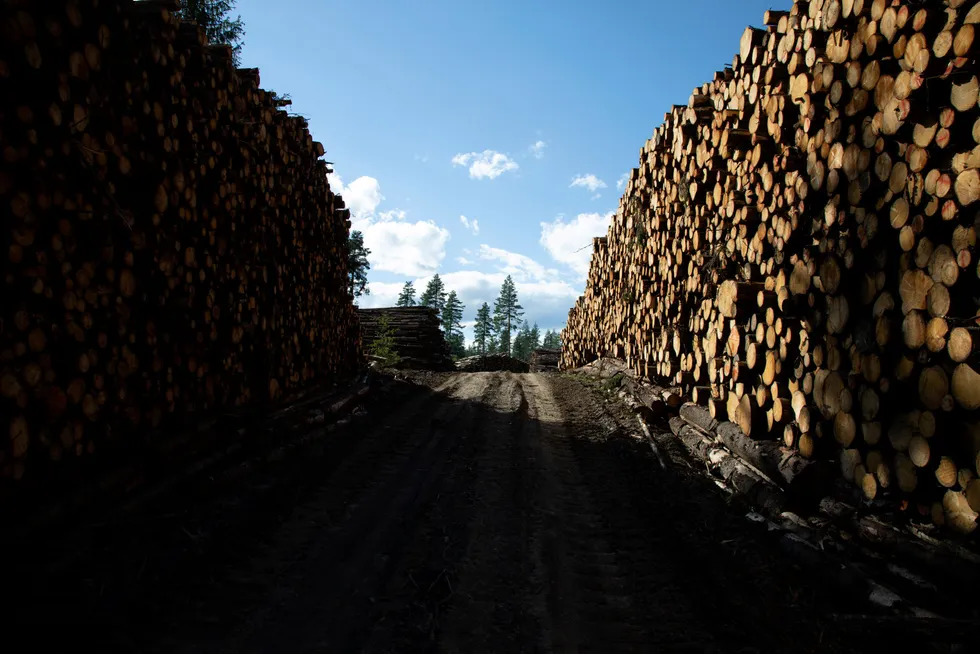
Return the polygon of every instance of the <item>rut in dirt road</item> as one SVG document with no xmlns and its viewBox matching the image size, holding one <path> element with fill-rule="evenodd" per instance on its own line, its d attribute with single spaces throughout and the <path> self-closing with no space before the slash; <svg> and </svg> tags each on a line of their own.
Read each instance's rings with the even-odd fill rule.
<svg viewBox="0 0 980 654">
<path fill-rule="evenodd" d="M 560 375 L 499 373 L 412 375 L 392 395 L 369 408 L 363 422 L 331 435 L 324 450 L 248 479 L 222 497 L 180 509 L 181 521 L 147 519 L 147 532 L 105 539 L 123 550 L 99 552 L 79 588 L 37 591 L 57 594 L 63 605 L 86 607 L 83 621 L 109 651 L 199 652 L 459 652 L 841 651 L 821 626 L 821 615 L 845 608 L 819 592 L 820 582 L 802 575 L 723 501 L 710 482 L 682 467 L 661 471 L 627 411 L 581 383 Z M 193 536 L 193 547 L 171 562 L 167 543 L 186 543 Z M 88 580 L 113 573 L 118 583 L 93 586 Z M 138 559 L 158 547 L 150 566 Z"/>
<path fill-rule="evenodd" d="M 659 647 L 672 651 L 726 651 L 737 647 L 775 648 L 807 633 L 815 650 L 820 644 L 819 628 L 807 622 L 788 574 L 752 558 L 742 523 L 719 502 L 698 500 L 687 479 L 666 479 L 624 415 L 578 383 L 553 374 L 471 373 L 440 377 L 405 404 L 387 407 L 379 420 L 358 437 L 365 452 L 338 463 L 301 504 L 291 508 L 257 554 L 222 569 L 205 603 L 221 603 L 223 592 L 236 591 L 235 610 L 214 616 L 208 625 L 182 633 L 178 626 L 155 651 L 300 652 L 637 652 Z"/>
</svg>

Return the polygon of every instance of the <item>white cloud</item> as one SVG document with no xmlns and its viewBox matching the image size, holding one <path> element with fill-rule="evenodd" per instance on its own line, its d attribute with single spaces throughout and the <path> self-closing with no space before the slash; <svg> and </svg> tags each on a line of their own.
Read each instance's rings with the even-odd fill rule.
<svg viewBox="0 0 980 654">
<path fill-rule="evenodd" d="M 369 224 L 363 229 L 365 245 L 372 251 L 368 258 L 373 270 L 386 271 L 402 275 L 417 276 L 433 273 L 437 270 L 445 255 L 446 244 L 450 237 L 449 231 L 437 225 L 432 221 L 418 221 L 414 223 L 398 221 L 381 221 Z"/>
<path fill-rule="evenodd" d="M 407 216 L 406 211 L 397 209 L 394 210 L 384 211 L 376 215 L 380 221 L 402 220 Z"/>
<path fill-rule="evenodd" d="M 369 295 L 359 297 L 355 299 L 355 304 L 362 308 L 378 308 L 395 306 L 398 297 L 403 287 L 403 282 L 370 282 L 368 287 Z"/>
<path fill-rule="evenodd" d="M 533 144 L 529 148 L 529 152 L 536 158 L 541 160 L 544 156 L 544 150 L 548 144 L 542 140 L 538 140 Z"/>
<path fill-rule="evenodd" d="M 378 207 L 384 199 L 378 180 L 367 176 L 358 177 L 348 187 L 344 185 L 339 175 L 332 173 L 327 177 L 332 189 L 343 196 L 346 206 L 351 210 L 351 229 L 361 231 L 364 235 L 364 244 L 371 252 L 368 258 L 372 270 L 386 271 L 402 275 L 415 276 L 430 274 L 437 270 L 445 255 L 446 244 L 450 238 L 450 232 L 430 220 L 426 221 L 407 222 L 405 210 L 395 209 L 377 212 Z M 373 295 L 378 282 L 370 282 L 369 287 Z"/>
<path fill-rule="evenodd" d="M 558 271 L 554 269 L 549 269 L 527 256 L 482 244 L 480 248 L 479 256 L 483 260 L 496 261 L 499 270 L 506 275 L 510 275 L 517 281 L 536 281 L 557 279 L 559 275 Z"/>
<path fill-rule="evenodd" d="M 597 193 L 590 198 L 593 200 L 594 200 L 598 199 L 602 197 L 600 193 Z"/>
<path fill-rule="evenodd" d="M 617 180 L 616 187 L 618 189 L 622 189 L 627 181 L 628 181 L 630 177 L 630 173 L 625 173 Z"/>
<path fill-rule="evenodd" d="M 461 265 L 471 265 L 475 264 L 475 262 L 462 256 L 458 257 L 457 257 L 456 261 Z"/>
<path fill-rule="evenodd" d="M 466 229 L 470 231 L 475 235 L 479 234 L 479 227 L 477 219 L 469 219 L 464 215 L 460 215 L 460 220 Z"/>
<path fill-rule="evenodd" d="M 571 182 L 570 187 L 583 187 L 594 193 L 600 188 L 606 188 L 607 186 L 605 182 L 591 173 L 586 175 L 577 175 Z"/>
<path fill-rule="evenodd" d="M 452 165 L 457 166 L 469 166 L 469 176 L 473 179 L 493 179 L 508 171 L 519 169 L 518 164 L 505 154 L 490 150 L 485 150 L 481 153 L 474 152 L 456 154 L 452 159 Z"/>
<path fill-rule="evenodd" d="M 583 278 L 587 275 L 592 249 L 592 237 L 605 235 L 614 212 L 609 212 L 605 214 L 593 213 L 578 214 L 575 219 L 567 223 L 560 217 L 551 222 L 542 222 L 540 242 L 555 260 L 568 266 Z"/>
<path fill-rule="evenodd" d="M 362 176 L 354 180 L 350 185 L 344 186 L 341 177 L 335 173 L 330 173 L 327 178 L 332 191 L 336 194 L 343 196 L 346 206 L 351 210 L 352 220 L 358 218 L 372 214 L 384 199 L 380 189 L 380 185 L 377 179 L 367 176 Z"/>
</svg>

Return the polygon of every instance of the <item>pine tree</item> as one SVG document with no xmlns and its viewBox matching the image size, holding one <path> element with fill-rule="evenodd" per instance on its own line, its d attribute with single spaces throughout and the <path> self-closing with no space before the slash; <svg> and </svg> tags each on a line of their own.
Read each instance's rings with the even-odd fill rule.
<svg viewBox="0 0 980 654">
<path fill-rule="evenodd" d="M 401 307 L 411 307 L 416 305 L 414 284 L 410 281 L 406 281 L 404 286 L 397 300 L 396 306 Z"/>
<path fill-rule="evenodd" d="M 394 329 L 390 324 L 389 319 L 387 315 L 382 314 L 378 320 L 377 328 L 378 332 L 377 336 L 373 342 L 369 345 L 368 351 L 373 355 L 381 359 L 381 365 L 384 367 L 396 365 L 400 361 L 400 357 L 396 351 L 394 337 Z"/>
<path fill-rule="evenodd" d="M 513 357 L 525 361 L 529 361 L 530 354 L 533 349 L 532 331 L 527 321 L 524 320 L 514 339 L 513 350 Z"/>
<path fill-rule="evenodd" d="M 203 28 L 211 44 L 226 44 L 232 46 L 233 63 L 238 67 L 241 62 L 241 53 L 245 31 L 240 15 L 233 19 L 229 16 L 235 5 L 235 0 L 182 0 L 181 7 L 177 14 L 181 18 L 194 21 Z"/>
<path fill-rule="evenodd" d="M 499 349 L 501 353 L 512 354 L 512 336 L 523 314 L 523 307 L 519 304 L 515 284 L 509 274 L 502 284 L 499 296 L 494 305 L 494 320 L 496 332 L 499 336 Z"/>
<path fill-rule="evenodd" d="M 491 352 L 491 348 L 494 338 L 494 330 L 493 321 L 489 305 L 485 301 L 476 313 L 476 322 L 474 326 L 474 344 L 478 354 L 485 355 Z"/>
<path fill-rule="evenodd" d="M 351 231 L 347 243 L 348 251 L 348 263 L 349 289 L 353 297 L 370 294 L 367 284 L 367 272 L 371 268 L 367 258 L 371 251 L 364 247 L 363 234 L 357 230 Z"/>
<path fill-rule="evenodd" d="M 448 295 L 442 311 L 442 325 L 446 338 L 447 342 L 454 357 L 458 358 L 464 355 L 464 336 L 462 330 L 461 323 L 465 307 L 458 298 L 456 291 L 451 291 Z"/>
<path fill-rule="evenodd" d="M 419 301 L 419 305 L 433 308 L 436 310 L 436 314 L 440 321 L 440 326 L 443 311 L 447 299 L 444 284 L 437 273 L 429 282 Z"/>
<path fill-rule="evenodd" d="M 561 345 L 559 332 L 548 330 L 544 337 L 542 347 L 552 349 L 560 349 Z"/>
<path fill-rule="evenodd" d="M 529 333 L 529 354 L 541 346 L 540 339 L 540 332 L 538 324 L 534 323 Z"/>
</svg>

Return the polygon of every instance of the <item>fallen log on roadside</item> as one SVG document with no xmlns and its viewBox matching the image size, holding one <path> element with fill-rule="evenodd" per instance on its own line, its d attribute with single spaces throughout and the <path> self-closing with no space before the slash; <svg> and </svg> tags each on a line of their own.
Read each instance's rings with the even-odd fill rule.
<svg viewBox="0 0 980 654">
<path fill-rule="evenodd" d="M 753 440 L 746 436 L 736 424 L 726 421 L 719 422 L 712 418 L 708 410 L 693 404 L 684 404 L 679 411 L 680 418 L 708 434 L 712 434 L 731 451 L 781 487 L 800 497 L 816 501 L 825 496 L 829 489 L 832 473 L 828 466 L 820 462 L 806 459 L 793 450 L 782 446 L 778 442 Z"/>
<path fill-rule="evenodd" d="M 678 417 L 672 417 L 669 422 L 671 430 L 691 453 L 715 471 L 728 485 L 731 489 L 765 514 L 775 516 L 783 511 L 785 504 L 785 497 L 779 488 L 769 483 L 738 459 L 716 443 L 708 439 L 699 431 Z"/>
</svg>

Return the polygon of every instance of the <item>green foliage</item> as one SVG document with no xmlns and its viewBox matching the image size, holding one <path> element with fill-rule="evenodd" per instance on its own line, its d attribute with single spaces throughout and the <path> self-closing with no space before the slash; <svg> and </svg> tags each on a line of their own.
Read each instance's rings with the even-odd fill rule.
<svg viewBox="0 0 980 654">
<path fill-rule="evenodd" d="M 359 230 L 355 230 L 350 233 L 347 243 L 348 253 L 348 268 L 349 290 L 352 296 L 356 298 L 362 295 L 369 295 L 370 291 L 367 287 L 367 275 L 370 265 L 367 258 L 371 251 L 364 247 L 363 234 Z"/>
<path fill-rule="evenodd" d="M 494 323 L 495 331 L 499 338 L 499 352 L 512 355 L 513 344 L 512 334 L 519 321 L 523 316 L 523 307 L 519 304 L 516 287 L 510 275 L 508 275 L 501 286 L 500 293 L 494 305 Z"/>
<path fill-rule="evenodd" d="M 474 342 L 476 354 L 483 355 L 490 353 L 494 338 L 494 324 L 489 305 L 485 301 L 477 311 L 476 318 L 476 322 L 474 326 Z"/>
<path fill-rule="evenodd" d="M 454 358 L 460 358 L 465 353 L 464 346 L 464 336 L 462 330 L 461 323 L 465 307 L 459 299 L 455 291 L 451 291 L 448 295 L 442 311 L 442 327 L 448 344 Z"/>
<path fill-rule="evenodd" d="M 539 330 L 537 324 L 532 327 L 529 326 L 527 321 L 524 321 L 514 339 L 513 352 L 513 357 L 525 361 L 529 361 L 531 353 L 540 346 L 539 339 Z"/>
<path fill-rule="evenodd" d="M 561 347 L 560 333 L 549 329 L 544 336 L 542 347 L 552 349 L 560 349 Z"/>
<path fill-rule="evenodd" d="M 646 227 L 643 222 L 634 222 L 635 226 L 634 247 L 644 247 L 649 237 Z"/>
<path fill-rule="evenodd" d="M 241 53 L 245 31 L 240 15 L 234 18 L 230 15 L 235 6 L 235 0 L 182 0 L 181 4 L 182 8 L 177 12 L 179 17 L 186 20 L 192 20 L 205 30 L 209 41 L 213 44 L 229 44 L 232 48 L 233 62 L 238 67 L 241 62 Z"/>
<path fill-rule="evenodd" d="M 411 307 L 416 305 L 415 292 L 413 281 L 406 281 L 396 303 L 396 306 L 401 307 Z"/>
<path fill-rule="evenodd" d="M 419 301 L 419 305 L 434 308 L 440 321 L 440 325 L 442 325 L 442 315 L 447 300 L 447 296 L 444 284 L 437 273 L 429 282 Z"/>
<path fill-rule="evenodd" d="M 610 378 L 602 382 L 602 386 L 606 391 L 611 391 L 621 386 L 626 376 L 622 373 L 617 373 Z"/>
<path fill-rule="evenodd" d="M 451 357 L 455 360 L 468 356 L 465 341 L 464 335 L 460 333 L 461 334 L 454 334 L 448 337 L 447 340 L 449 346 Z"/>
<path fill-rule="evenodd" d="M 378 334 L 374 341 L 369 345 L 369 353 L 382 359 L 381 366 L 388 367 L 395 365 L 401 360 L 395 348 L 394 337 L 394 328 L 391 326 L 387 315 L 382 315 L 378 321 Z"/>
</svg>

